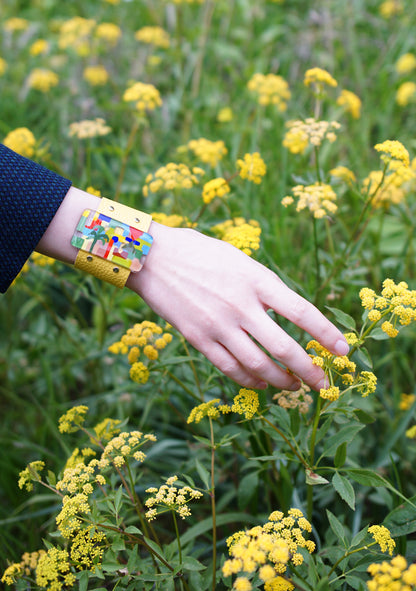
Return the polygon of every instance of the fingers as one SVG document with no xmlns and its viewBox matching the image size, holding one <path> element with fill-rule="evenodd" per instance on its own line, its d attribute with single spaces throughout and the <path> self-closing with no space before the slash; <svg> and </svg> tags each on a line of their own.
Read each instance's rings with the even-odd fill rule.
<svg viewBox="0 0 416 591">
<path fill-rule="evenodd" d="M 341 331 L 336 328 L 315 306 L 288 288 L 277 276 L 273 276 L 278 280 L 273 282 L 268 282 L 267 288 L 262 287 L 259 291 L 259 297 L 262 301 L 265 307 L 271 308 L 307 332 L 329 350 L 333 353 L 339 355 L 344 355 L 348 353 L 349 348 Z"/>
<path fill-rule="evenodd" d="M 261 319 L 246 328 L 259 344 L 267 350 L 272 357 L 280 362 L 304 382 L 316 390 L 318 390 L 323 387 L 325 375 L 322 369 L 312 363 L 311 358 L 301 346 L 278 326 L 264 311 Z M 241 359 L 231 347 L 231 350 L 241 362 Z M 260 375 L 266 379 L 264 372 L 255 374 Z M 276 385 L 273 381 L 269 380 L 269 383 Z M 262 350 L 257 347 L 258 351 Z M 251 341 L 254 346 L 256 344 Z"/>
<path fill-rule="evenodd" d="M 252 373 L 246 368 L 223 346 L 220 343 L 212 342 L 206 348 L 199 346 L 199 349 L 207 358 L 214 365 L 225 375 L 233 380 L 242 386 L 247 388 L 262 389 L 266 388 L 268 384 L 264 380 L 264 379 Z"/>
</svg>

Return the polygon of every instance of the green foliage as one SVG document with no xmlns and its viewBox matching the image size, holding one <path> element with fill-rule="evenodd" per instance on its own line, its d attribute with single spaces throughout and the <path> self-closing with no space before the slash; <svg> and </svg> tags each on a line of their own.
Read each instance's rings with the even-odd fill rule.
<svg viewBox="0 0 416 591">
<path fill-rule="evenodd" d="M 0 302 L 0 411 L 2 415 L 0 470 L 0 571 L 21 563 L 23 552 L 63 551 L 55 566 L 69 564 L 57 583 L 81 589 L 170 590 L 237 589 L 236 572 L 255 588 L 270 589 L 258 564 L 253 572 L 227 571 L 229 535 L 269 524 L 274 511 L 301 510 L 313 527 L 304 537 L 317 544 L 315 550 L 300 543 L 289 559 L 280 559 L 281 588 L 307 590 L 366 589 L 369 565 L 391 559 L 369 527 L 384 524 L 396 542 L 394 553 L 413 561 L 416 550 L 414 447 L 415 402 L 414 349 L 414 298 L 400 311 L 394 298 L 410 297 L 415 287 L 415 174 L 414 153 L 415 101 L 400 105 L 395 97 L 404 82 L 413 82 L 416 69 L 400 74 L 395 66 L 401 55 L 412 51 L 416 12 L 411 1 L 397 2 L 404 10 L 386 17 L 378 0 L 326 3 L 258 1 L 174 3 L 163 0 L 132 2 L 61 2 L 38 0 L 31 2 L 16 1 L 0 7 L 0 140 L 21 126 L 35 134 L 32 157 L 72 179 L 75 185 L 96 190 L 163 217 L 164 222 L 197 226 L 199 230 L 232 241 L 226 231 L 236 218 L 256 221 L 239 228 L 244 248 L 314 303 L 350 335 L 351 351 L 346 359 L 338 359 L 314 344 L 307 350 L 327 372 L 330 387 L 320 392 L 251 393 L 259 408 L 249 417 L 231 406 L 239 391 L 171 328 L 159 327 L 174 337 L 155 358 L 139 357 L 149 371 L 149 381 L 139 384 L 129 379 L 130 358 L 113 346 L 132 325 L 159 322 L 151 310 L 128 291 L 119 292 L 61 264 L 34 258 Z M 77 506 L 80 522 L 69 535 L 56 519 L 63 509 L 63 496 L 74 498 L 74 491 L 62 491 L 59 483 L 70 476 L 66 462 L 91 446 L 99 459 L 118 434 L 92 428 L 110 416 L 120 432 L 154 434 L 157 438 L 138 461 L 132 449 L 95 470 L 106 482 L 93 481 L 84 512 Z M 291 121 L 313 117 L 322 123 L 340 122 L 336 135 L 298 150 L 283 145 Z M 170 162 L 203 169 L 204 175 L 192 188 L 152 189 L 149 176 Z M 119 26 L 122 34 L 114 45 L 90 32 L 63 45 L 62 24 L 77 16 Z M 292 93 L 281 111 L 246 86 L 255 73 L 280 75 Z M 138 80 L 153 85 L 159 92 L 163 106 L 143 112 L 122 99 L 126 88 Z M 195 493 L 187 516 L 183 501 L 146 505 L 149 487 L 159 489 L 168 481 L 171 488 Z M 70 123 L 99 117 L 112 129 L 109 134 L 85 139 L 69 136 Z M 73 433 L 61 433 L 58 418 L 74 406 L 88 406 L 87 420 Z M 258 151 L 268 170 L 256 183 L 245 177 L 237 161 Z M 303 208 L 293 188 L 300 186 L 303 193 L 316 183 L 325 187 L 326 202 L 316 216 L 311 201 Z M 145 25 L 162 27 L 170 36 L 169 48 L 137 41 L 134 33 Z M 32 87 L 30 75 L 35 67 L 55 71 L 60 81 L 45 92 Z M 207 160 L 208 148 L 193 151 L 187 143 L 200 138 L 223 142 L 226 152 Z M 318 66 L 335 78 L 338 86 L 322 83 L 302 84 L 305 71 Z M 96 87 L 83 77 L 86 66 L 104 65 L 110 80 Z M 203 184 L 222 177 L 231 191 L 208 200 L 203 198 Z M 352 90 L 362 101 L 360 117 L 338 101 L 342 90 Z M 24 579 L 15 576 L 17 589 L 49 588 L 36 578 L 36 564 Z M 26 465 L 41 459 L 47 465 L 43 472 L 36 463 L 25 473 L 31 494 L 16 485 Z M 281 326 L 306 347 L 307 338 L 281 317 Z M 9 19 L 19 16 L 28 20 L 23 30 L 6 30 Z M 187 422 L 193 407 L 211 408 L 199 421 Z M 48 50 L 36 55 L 30 48 L 37 39 L 48 40 Z M 73 553 L 83 534 L 85 563 Z M 404 151 L 388 144 L 379 152 L 373 146 L 397 139 Z"/>
</svg>

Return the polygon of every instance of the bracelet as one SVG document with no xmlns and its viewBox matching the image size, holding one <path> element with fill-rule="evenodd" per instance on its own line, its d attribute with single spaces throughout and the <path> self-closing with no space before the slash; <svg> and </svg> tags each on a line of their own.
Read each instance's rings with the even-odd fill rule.
<svg viewBox="0 0 416 591">
<path fill-rule="evenodd" d="M 123 288 L 131 272 L 139 272 L 154 240 L 148 232 L 152 219 L 150 215 L 106 198 L 102 198 L 99 207 L 95 210 L 86 209 L 82 214 L 70 243 L 79 250 L 74 265 L 78 268 L 118 287 Z"/>
</svg>

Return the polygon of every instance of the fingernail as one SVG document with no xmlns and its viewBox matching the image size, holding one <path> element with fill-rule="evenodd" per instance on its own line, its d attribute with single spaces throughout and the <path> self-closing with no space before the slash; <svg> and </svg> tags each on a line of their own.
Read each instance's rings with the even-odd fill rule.
<svg viewBox="0 0 416 591">
<path fill-rule="evenodd" d="M 295 379 L 288 385 L 288 389 L 291 390 L 295 391 L 300 389 L 302 385 L 301 381 L 299 379 Z"/>
<path fill-rule="evenodd" d="M 318 393 L 321 389 L 325 389 L 329 387 L 329 381 L 327 377 L 325 377 L 316 385 L 315 389 Z"/>
<path fill-rule="evenodd" d="M 339 339 L 336 343 L 334 347 L 334 352 L 338 355 L 342 356 L 343 355 L 347 355 L 349 351 L 349 346 L 346 341 Z"/>
<path fill-rule="evenodd" d="M 268 387 L 268 383 L 262 380 L 258 382 L 254 385 L 255 390 L 256 389 L 266 389 Z"/>
</svg>

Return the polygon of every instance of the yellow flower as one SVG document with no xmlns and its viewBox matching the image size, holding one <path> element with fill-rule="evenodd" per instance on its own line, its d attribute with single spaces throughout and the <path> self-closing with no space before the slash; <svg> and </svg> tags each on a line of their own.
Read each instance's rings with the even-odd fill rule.
<svg viewBox="0 0 416 591">
<path fill-rule="evenodd" d="M 266 75 L 259 73 L 255 73 L 247 84 L 248 89 L 252 91 L 258 95 L 258 102 L 262 105 L 275 105 L 279 111 L 285 111 L 287 107 L 287 102 L 291 96 L 288 83 L 281 76 L 270 73 Z"/>
<path fill-rule="evenodd" d="M 144 114 L 146 110 L 152 111 L 157 107 L 162 105 L 162 101 L 159 92 L 154 85 L 140 82 L 135 82 L 123 93 L 123 100 L 126 102 L 135 102 L 136 109 L 142 114 Z"/>
<path fill-rule="evenodd" d="M 3 27 L 5 31 L 7 31 L 11 32 L 18 31 L 23 31 L 27 29 L 29 25 L 29 21 L 23 18 L 16 17 L 12 17 L 5 21 L 4 20 Z"/>
<path fill-rule="evenodd" d="M 25 469 L 19 473 L 19 478 L 18 485 L 21 490 L 24 486 L 28 492 L 33 490 L 33 482 L 38 482 L 41 480 L 40 473 L 44 468 L 46 464 L 42 461 L 34 461 L 29 463 Z"/>
<path fill-rule="evenodd" d="M 298 199 L 296 207 L 297 212 L 307 209 L 313 214 L 314 218 L 320 219 L 324 217 L 328 214 L 334 214 L 337 210 L 337 206 L 335 202 L 337 197 L 330 185 L 317 182 L 308 186 L 298 185 L 292 188 L 293 195 Z M 292 196 L 287 196 L 282 200 L 282 204 L 286 207 L 295 201 Z"/>
<path fill-rule="evenodd" d="M 193 423 L 198 423 L 205 417 L 209 417 L 213 419 L 217 419 L 221 414 L 226 414 L 231 412 L 231 408 L 226 405 L 220 404 L 221 402 L 219 398 L 203 403 L 198 405 L 192 409 L 188 417 L 187 422 L 188 424 Z"/>
<path fill-rule="evenodd" d="M 374 147 L 375 151 L 381 152 L 381 158 L 384 162 L 388 163 L 392 160 L 397 160 L 404 164 L 405 166 L 409 166 L 410 162 L 409 158 L 409 154 L 407 150 L 402 143 L 396 140 L 385 140 L 384 142 L 376 144 Z"/>
<path fill-rule="evenodd" d="M 175 511 L 183 519 L 191 515 L 189 504 L 190 501 L 199 499 L 204 495 L 199 491 L 194 489 L 189 486 L 184 486 L 180 488 L 173 484 L 178 480 L 176 475 L 167 479 L 166 484 L 161 486 L 159 489 L 152 487 L 146 490 L 146 492 L 155 495 L 148 498 L 144 503 L 147 508 L 146 517 L 149 521 L 155 519 L 158 514 L 168 511 Z M 158 511 L 156 507 L 161 507 L 161 510 Z"/>
<path fill-rule="evenodd" d="M 382 552 L 388 551 L 391 556 L 396 545 L 394 541 L 391 537 L 390 531 L 384 526 L 380 525 L 373 525 L 368 528 L 368 532 L 373 536 L 374 540 L 378 543 L 380 547 Z"/>
<path fill-rule="evenodd" d="M 35 252 L 34 251 L 31 255 L 30 259 L 36 266 L 43 267 L 54 265 L 53 264 L 57 261 L 51 257 Z"/>
<path fill-rule="evenodd" d="M 412 564 L 408 567 L 406 559 L 402 555 L 398 555 L 392 558 L 390 562 L 384 561 L 381 563 L 376 563 L 370 564 L 367 570 L 371 576 L 371 580 L 367 582 L 368 591 L 385 591 L 383 590 L 411 591 L 416 585 L 416 564 Z"/>
<path fill-rule="evenodd" d="M 102 118 L 97 118 L 93 120 L 83 120 L 78 122 L 74 122 L 69 125 L 69 135 L 77 137 L 79 139 L 84 139 L 97 137 L 106 135 L 112 131 L 111 127 L 107 126 L 105 120 Z"/>
<path fill-rule="evenodd" d="M 361 113 L 361 106 L 362 104 L 360 98 L 354 93 L 348 90 L 343 89 L 341 93 L 336 102 L 339 106 L 344 107 L 345 111 L 349 113 L 353 118 L 358 119 Z"/>
<path fill-rule="evenodd" d="M 233 118 L 233 112 L 231 108 L 229 107 L 224 107 L 222 108 L 221 108 L 217 115 L 217 121 L 221 123 L 225 123 L 230 122 Z"/>
<path fill-rule="evenodd" d="M 411 73 L 416 67 L 416 56 L 412 53 L 406 53 L 401 55 L 397 61 L 395 65 L 395 70 L 399 75 L 403 75 Z"/>
<path fill-rule="evenodd" d="M 90 186 L 89 185 L 86 189 L 86 192 L 91 194 L 97 196 L 101 197 L 101 193 L 99 189 L 95 189 L 94 187 Z"/>
<path fill-rule="evenodd" d="M 35 154 L 35 150 L 36 140 L 33 134 L 29 129 L 25 127 L 21 127 L 9 132 L 3 141 L 3 144 L 13 150 L 19 154 L 28 158 L 31 158 Z"/>
<path fill-rule="evenodd" d="M 129 373 L 131 379 L 135 382 L 140 384 L 144 384 L 148 381 L 149 377 L 149 371 L 147 367 L 141 362 L 135 362 L 131 367 Z"/>
<path fill-rule="evenodd" d="M 336 131 L 340 128 L 340 124 L 335 121 L 320 121 L 313 118 L 307 118 L 304 120 L 296 120 L 287 122 L 286 126 L 288 129 L 282 143 L 291 153 L 304 153 L 309 144 L 318 148 L 326 138 L 331 143 L 336 140 Z"/>
<path fill-rule="evenodd" d="M 416 399 L 416 395 L 414 394 L 410 394 L 402 393 L 400 398 L 399 409 L 405 411 L 410 409 Z"/>
<path fill-rule="evenodd" d="M 216 225 L 211 228 L 214 233 L 222 240 L 231 244 L 248 255 L 252 254 L 253 250 L 258 250 L 260 246 L 261 229 L 258 222 L 254 220 L 247 221 L 243 218 L 235 218 Z"/>
<path fill-rule="evenodd" d="M 162 212 L 154 212 L 151 214 L 153 220 L 158 223 L 171 227 L 193 227 L 197 224 L 193 224 L 186 216 L 182 216 L 178 214 L 173 214 L 169 215 Z"/>
<path fill-rule="evenodd" d="M 150 174 L 146 177 L 144 186 L 143 187 L 143 193 L 145 197 L 148 195 L 149 191 L 153 193 L 160 191 L 168 191 L 178 189 L 190 189 L 195 185 L 199 184 L 199 176 L 205 174 L 204 170 L 198 167 L 194 167 L 191 169 L 184 164 L 178 164 L 171 162 L 157 170 L 154 174 Z"/>
<path fill-rule="evenodd" d="M 96 24 L 95 20 L 76 16 L 63 22 L 60 28 L 59 35 L 59 49 L 65 49 L 70 48 L 75 50 L 78 55 L 84 56 L 90 53 L 89 37 Z"/>
<path fill-rule="evenodd" d="M 252 586 L 249 580 L 245 577 L 239 577 L 234 581 L 233 590 L 238 591 L 250 591 L 252 590 Z"/>
<path fill-rule="evenodd" d="M 261 181 L 265 175 L 267 170 L 266 164 L 257 151 L 253 153 L 246 153 L 243 158 L 237 160 L 237 166 L 239 170 L 239 176 L 244 179 L 251 181 L 259 185 Z"/>
<path fill-rule="evenodd" d="M 105 22 L 97 25 L 94 34 L 96 38 L 101 39 L 107 42 L 111 45 L 114 46 L 117 42 L 121 36 L 122 32 L 119 26 L 113 23 L 109 22 Z"/>
<path fill-rule="evenodd" d="M 72 433 L 78 431 L 84 422 L 89 408 L 85 405 L 77 405 L 68 410 L 66 413 L 59 418 L 59 431 L 62 433 Z"/>
<path fill-rule="evenodd" d="M 106 84 L 109 79 L 109 75 L 107 71 L 104 66 L 100 65 L 94 66 L 88 66 L 84 69 L 83 73 L 83 77 L 87 82 L 93 86 L 101 86 Z"/>
<path fill-rule="evenodd" d="M 20 563 L 13 563 L 7 567 L 2 576 L 1 581 L 7 585 L 12 585 L 16 583 L 16 579 L 20 578 L 23 573 L 23 569 Z"/>
<path fill-rule="evenodd" d="M 412 427 L 407 430 L 406 431 L 405 436 L 411 439 L 416 439 L 416 425 L 413 425 Z"/>
<path fill-rule="evenodd" d="M 383 207 L 387 207 L 393 204 L 398 204 L 404 201 L 406 193 L 400 186 L 400 177 L 389 175 L 388 176 L 384 175 L 382 171 L 371 171 L 367 177 L 363 181 L 363 192 L 368 194 L 371 199 L 371 205 L 376 208 Z"/>
<path fill-rule="evenodd" d="M 59 81 L 58 75 L 54 72 L 48 69 L 42 68 L 35 68 L 30 74 L 28 78 L 28 83 L 29 87 L 42 92 L 46 93 L 52 88 L 58 85 Z"/>
<path fill-rule="evenodd" d="M 135 39 L 143 43 L 150 44 L 154 45 L 154 46 L 166 49 L 170 46 L 170 38 L 169 33 L 162 28 L 158 26 L 145 26 L 138 30 L 135 34 Z"/>
<path fill-rule="evenodd" d="M 396 95 L 396 101 L 398 105 L 403 106 L 407 106 L 411 102 L 416 102 L 416 83 L 412 81 L 408 81 L 401 84 L 397 90 Z"/>
<path fill-rule="evenodd" d="M 187 147 L 194 152 L 194 153 L 202 162 L 207 163 L 214 168 L 220 160 L 227 154 L 227 150 L 225 146 L 224 141 L 220 140 L 216 141 L 211 141 L 204 138 L 201 138 L 196 140 L 192 140 L 188 142 Z"/>
<path fill-rule="evenodd" d="M 37 39 L 30 47 L 29 52 L 32 56 L 36 56 L 47 53 L 49 49 L 49 42 L 44 39 Z"/>
<path fill-rule="evenodd" d="M 39 559 L 36 570 L 36 584 L 40 587 L 51 589 L 60 589 L 66 587 L 74 587 L 76 580 L 75 575 L 71 572 L 70 559 L 69 554 L 67 550 L 61 550 L 53 546 L 44 554 Z"/>
<path fill-rule="evenodd" d="M 327 388 L 321 388 L 320 391 L 320 397 L 324 399 L 329 400 L 332 402 L 337 400 L 338 399 L 340 395 L 340 391 L 339 387 L 335 386 L 331 386 Z"/>
<path fill-rule="evenodd" d="M 203 188 L 202 197 L 204 203 L 208 204 L 216 198 L 214 197 L 224 198 L 230 191 L 230 187 L 226 180 L 222 177 L 218 177 L 204 184 Z"/>
<path fill-rule="evenodd" d="M 351 170 L 344 166 L 339 166 L 330 170 L 330 175 L 343 181 L 350 185 L 351 185 L 356 182 L 356 178 L 354 173 Z"/>
<path fill-rule="evenodd" d="M 307 70 L 304 77 L 304 85 L 307 86 L 315 85 L 316 88 L 322 90 L 324 84 L 333 87 L 337 87 L 337 82 L 326 70 L 316 67 Z"/>
<path fill-rule="evenodd" d="M 259 400 L 257 392 L 247 389 L 243 388 L 239 390 L 239 394 L 234 397 L 232 406 L 231 407 L 232 412 L 239 414 L 244 415 L 246 419 L 251 419 L 256 413 L 259 407 Z"/>
<path fill-rule="evenodd" d="M 379 10 L 380 14 L 383 18 L 388 19 L 399 14 L 403 13 L 404 8 L 403 4 L 401 0 L 386 0 L 380 5 Z"/>
</svg>

